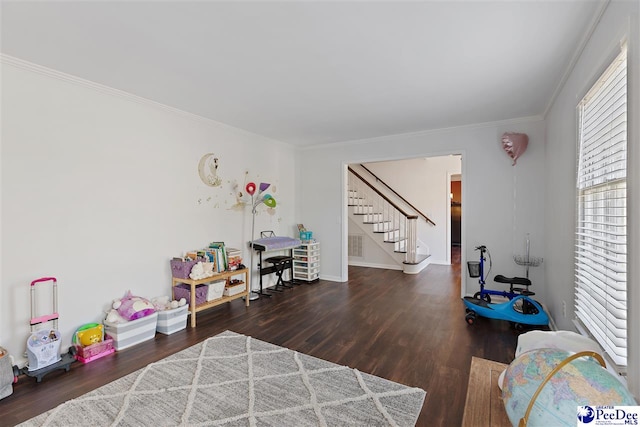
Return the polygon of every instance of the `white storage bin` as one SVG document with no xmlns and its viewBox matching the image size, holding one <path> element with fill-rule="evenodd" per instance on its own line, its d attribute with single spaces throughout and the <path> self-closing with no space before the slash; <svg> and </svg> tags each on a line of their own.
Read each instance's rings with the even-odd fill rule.
<svg viewBox="0 0 640 427">
<path fill-rule="evenodd" d="M 111 336 L 114 342 L 114 346 L 117 351 L 125 349 L 155 337 L 158 316 L 157 312 L 145 317 L 124 323 L 113 324 L 104 320 L 105 330 L 105 334 Z"/>
<path fill-rule="evenodd" d="M 207 298 L 207 301 L 210 301 L 218 299 L 222 297 L 224 289 L 226 284 L 226 280 L 222 280 L 214 282 L 208 284 Z"/>
<path fill-rule="evenodd" d="M 168 335 L 186 328 L 188 313 L 188 306 L 184 305 L 175 309 L 166 310 L 158 312 L 158 317 L 156 331 L 160 333 Z"/>
<path fill-rule="evenodd" d="M 246 285 L 245 283 L 241 283 L 236 285 L 227 287 L 224 290 L 224 295 L 227 296 L 231 296 L 236 295 L 246 290 Z"/>
</svg>

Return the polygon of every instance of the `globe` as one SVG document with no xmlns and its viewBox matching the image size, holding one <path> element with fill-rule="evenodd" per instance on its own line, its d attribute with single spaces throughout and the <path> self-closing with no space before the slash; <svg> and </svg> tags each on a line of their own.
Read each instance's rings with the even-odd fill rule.
<svg viewBox="0 0 640 427">
<path fill-rule="evenodd" d="M 559 370 L 543 388 L 535 402 L 528 419 L 528 426 L 575 426 L 579 420 L 585 423 L 592 421 L 595 415 L 593 407 L 601 405 L 635 406 L 636 402 L 633 397 L 616 377 L 600 365 L 595 359 L 588 357 L 581 357 L 570 362 Z M 509 365 L 505 373 L 503 385 L 503 399 L 507 415 L 513 425 L 518 425 L 520 419 L 524 417 L 529 404 L 538 387 L 557 365 L 573 353 L 562 350 L 546 348 L 533 350 L 520 355 Z"/>
</svg>

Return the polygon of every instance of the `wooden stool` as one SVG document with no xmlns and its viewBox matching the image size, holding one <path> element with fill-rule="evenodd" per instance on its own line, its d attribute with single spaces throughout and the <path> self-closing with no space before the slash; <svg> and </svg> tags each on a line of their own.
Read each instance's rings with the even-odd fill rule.
<svg viewBox="0 0 640 427">
<path fill-rule="evenodd" d="M 278 287 L 285 288 L 291 288 L 294 287 L 286 284 L 282 277 L 285 269 L 290 266 L 293 260 L 292 256 L 286 256 L 275 256 L 265 259 L 265 261 L 271 263 L 273 265 L 277 279 L 275 287 L 271 290 L 282 292 Z"/>
</svg>

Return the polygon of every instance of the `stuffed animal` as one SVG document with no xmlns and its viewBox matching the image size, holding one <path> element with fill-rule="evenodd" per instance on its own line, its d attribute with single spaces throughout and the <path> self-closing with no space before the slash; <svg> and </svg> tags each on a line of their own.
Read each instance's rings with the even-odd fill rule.
<svg viewBox="0 0 640 427">
<path fill-rule="evenodd" d="M 105 319 L 107 323 L 114 324 L 124 323 L 128 321 L 122 317 L 118 312 L 116 309 L 111 309 L 107 314 Z"/>
<path fill-rule="evenodd" d="M 156 311 L 163 311 L 168 309 L 170 305 L 171 301 L 169 296 L 160 296 L 158 297 L 154 297 L 151 301 Z"/>
<path fill-rule="evenodd" d="M 202 262 L 203 265 L 205 277 L 210 277 L 214 275 L 213 269 L 214 269 L 215 264 L 212 262 Z"/>
<path fill-rule="evenodd" d="M 119 300 L 115 300 L 112 306 L 125 320 L 136 320 L 151 314 L 156 311 L 152 303 L 146 299 L 132 295 L 130 291 L 128 291 L 123 299 Z"/>
<path fill-rule="evenodd" d="M 197 280 L 213 276 L 213 263 L 204 263 L 200 261 L 194 265 L 189 276 L 192 280 Z M 205 264 L 207 265 L 205 269 Z"/>
<path fill-rule="evenodd" d="M 84 347 L 103 341 L 103 324 L 88 324 L 76 331 L 76 341 L 79 341 L 82 346 Z"/>
<path fill-rule="evenodd" d="M 161 311 L 178 308 L 186 304 L 186 299 L 182 297 L 179 301 L 177 300 L 170 300 L 170 296 L 160 296 L 152 298 L 151 302 L 152 302 L 156 311 Z"/>
</svg>

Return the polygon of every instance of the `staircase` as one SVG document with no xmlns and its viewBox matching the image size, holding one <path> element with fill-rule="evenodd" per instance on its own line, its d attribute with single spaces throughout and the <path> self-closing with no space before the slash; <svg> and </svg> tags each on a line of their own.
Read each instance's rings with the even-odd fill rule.
<svg viewBox="0 0 640 427">
<path fill-rule="evenodd" d="M 391 200 L 391 196 L 386 194 L 368 181 L 359 173 L 349 166 L 348 191 L 348 203 L 350 215 L 365 226 L 374 235 L 382 235 L 382 239 L 373 239 L 379 242 L 382 249 L 398 262 L 404 272 L 408 274 L 416 274 L 424 269 L 428 265 L 430 255 L 425 245 L 419 247 L 417 237 L 417 227 L 418 215 L 409 213 L 399 206 L 400 202 Z"/>
</svg>

